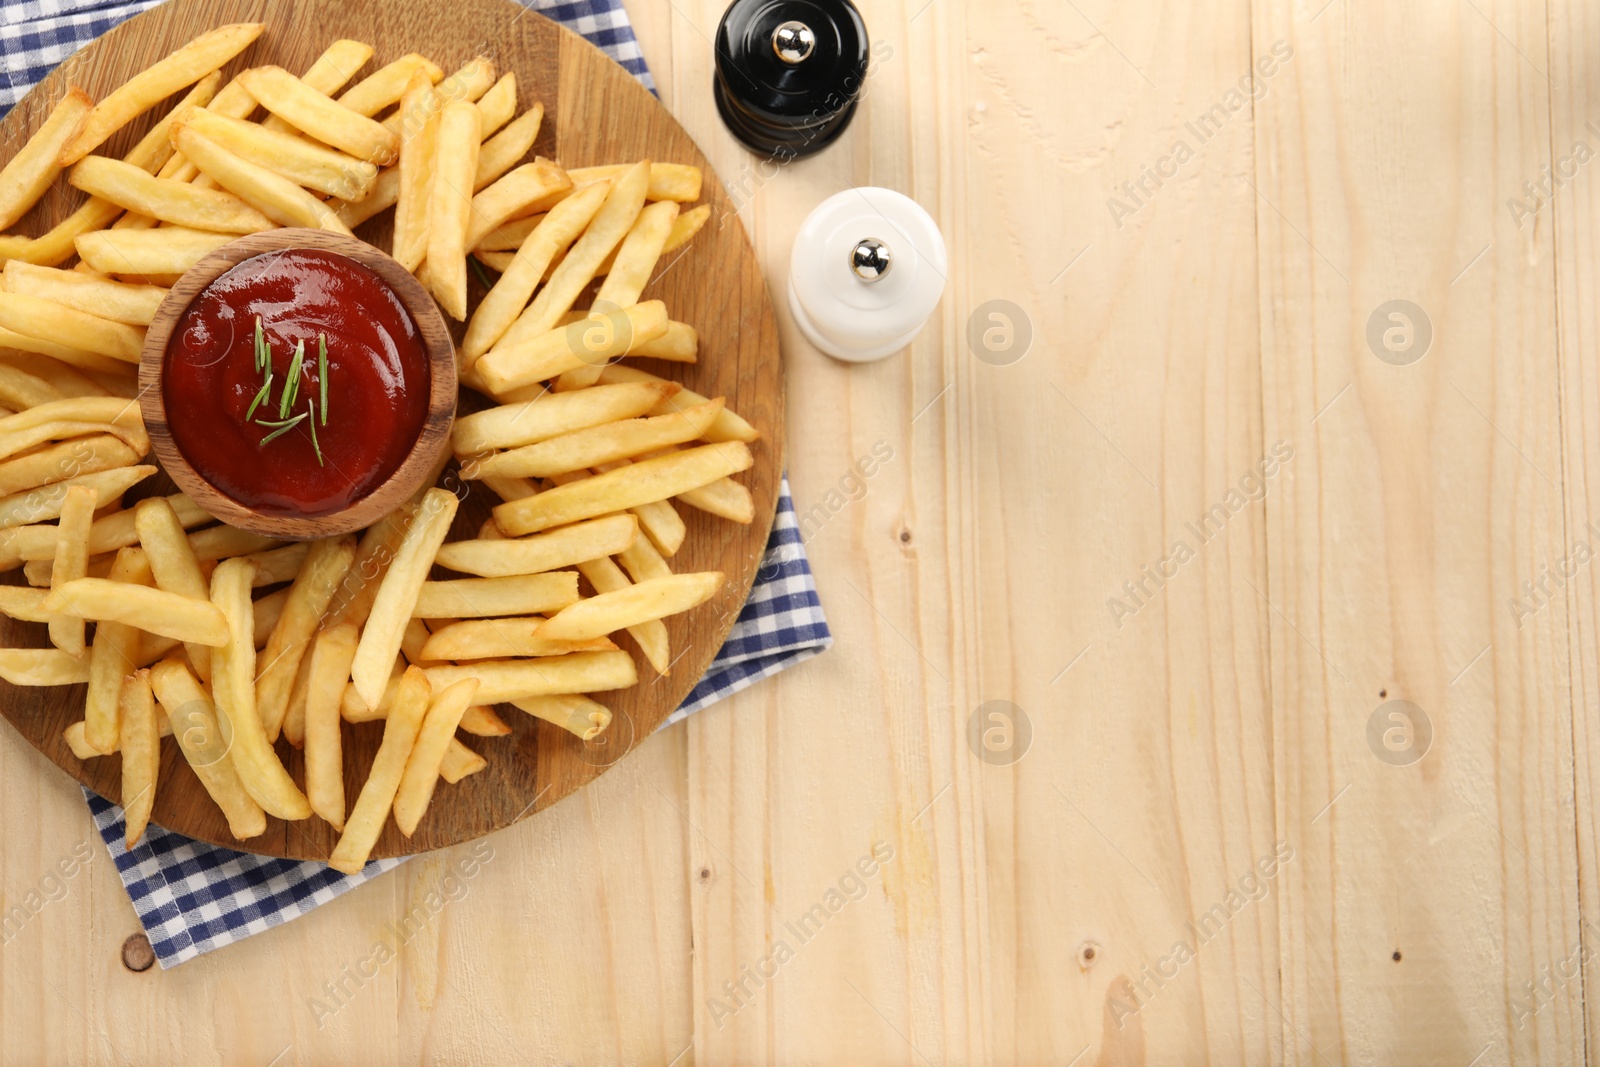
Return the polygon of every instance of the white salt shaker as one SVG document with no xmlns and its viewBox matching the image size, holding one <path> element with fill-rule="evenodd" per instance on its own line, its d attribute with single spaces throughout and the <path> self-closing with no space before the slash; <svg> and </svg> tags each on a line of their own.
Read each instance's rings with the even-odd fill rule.
<svg viewBox="0 0 1600 1067">
<path fill-rule="evenodd" d="M 887 188 L 865 187 L 845 190 L 823 201 L 802 223 L 792 249 L 788 287 L 789 305 L 797 323 L 807 339 L 830 356 L 850 362 L 877 361 L 905 347 L 916 337 L 940 300 L 948 268 L 946 250 L 940 231 L 930 215 L 912 199 Z"/>
</svg>

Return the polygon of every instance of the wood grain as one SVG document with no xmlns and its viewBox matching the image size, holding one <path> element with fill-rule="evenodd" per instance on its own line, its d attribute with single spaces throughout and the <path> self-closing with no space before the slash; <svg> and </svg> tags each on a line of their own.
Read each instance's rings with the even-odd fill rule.
<svg viewBox="0 0 1600 1067">
<path fill-rule="evenodd" d="M 420 282 L 391 257 L 366 242 L 337 233 L 301 228 L 282 228 L 244 237 L 206 255 L 172 286 L 149 325 L 139 370 L 141 411 L 152 449 L 165 474 L 198 505 L 229 524 L 273 539 L 306 540 L 331 537 L 362 530 L 398 508 L 437 477 L 449 456 L 449 436 L 456 410 L 458 386 L 455 347 L 444 316 Z M 429 408 L 416 442 L 399 467 L 384 482 L 337 513 L 306 518 L 258 511 L 218 490 L 186 458 L 172 437 L 162 381 L 170 338 L 191 301 L 228 270 L 264 253 L 293 248 L 331 251 L 363 265 L 385 282 L 410 315 L 427 352 Z"/>
<path fill-rule="evenodd" d="M 783 395 L 773 314 L 762 272 L 722 186 L 709 171 L 703 189 L 713 219 L 681 256 L 662 266 L 646 291 L 701 333 L 700 362 L 650 367 L 708 395 L 722 396 L 762 432 L 753 469 L 741 478 L 755 497 L 755 522 L 742 527 L 685 507 L 688 537 L 672 564 L 679 570 L 722 570 L 731 579 L 717 596 L 694 612 L 666 621 L 677 660 L 664 678 L 642 669 L 640 686 L 605 698 L 615 717 L 609 732 L 589 744 L 507 706 L 501 713 L 516 726 L 507 738 L 472 738 L 471 746 L 489 760 L 489 769 L 441 791 L 428 817 L 409 840 L 389 825 L 373 853 L 377 858 L 447 847 L 509 825 L 584 786 L 647 738 L 692 688 L 720 647 L 748 594 L 762 557 L 776 503 L 783 460 Z M 707 166 L 706 160 L 670 114 L 626 72 L 581 38 L 507 0 L 464 0 L 444 15 L 431 5 L 385 0 L 330 4 L 284 0 L 175 0 L 118 26 L 50 75 L 0 124 L 0 140 L 25 137 L 44 115 L 71 83 L 98 97 L 204 29 L 231 22 L 263 21 L 268 30 L 224 72 L 263 62 L 303 70 L 337 37 L 354 37 L 374 46 L 368 70 L 419 49 L 450 71 L 481 54 L 518 76 L 519 107 L 543 102 L 547 116 L 534 152 L 573 167 L 646 158 Z M 173 743 L 167 742 L 153 822 L 198 839 L 275 856 L 324 859 L 337 835 L 319 820 L 291 824 L 272 819 L 263 836 L 237 843 Z M 30 690 L 8 687 L 0 697 L 0 713 L 44 753 L 84 784 L 115 801 L 121 774 L 117 756 L 80 763 L 69 752 L 60 734 L 82 711 L 82 689 Z M 451 537 L 473 536 L 497 498 L 449 468 L 440 483 L 464 497 Z M 346 795 L 358 792 L 381 737 L 381 723 L 346 730 Z M 70 190 L 52 193 L 18 227 L 24 232 L 39 233 L 75 208 L 80 198 Z M 39 643 L 37 628 L 8 621 L 0 625 L 0 643 Z M 388 213 L 359 228 L 357 235 L 382 248 L 388 245 Z M 113 155 L 160 116 L 159 106 L 108 144 Z M 287 766 L 297 779 L 303 776 L 301 753 L 279 744 Z M 483 293 L 474 281 L 471 303 Z"/>
</svg>

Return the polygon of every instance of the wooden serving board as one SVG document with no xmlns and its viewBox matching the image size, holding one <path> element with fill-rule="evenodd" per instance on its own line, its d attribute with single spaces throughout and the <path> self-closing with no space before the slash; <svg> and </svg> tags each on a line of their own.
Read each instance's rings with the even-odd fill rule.
<svg viewBox="0 0 1600 1067">
<path fill-rule="evenodd" d="M 350 82 L 409 51 L 422 52 L 450 71 L 480 53 L 518 76 L 519 110 L 542 101 L 546 116 L 534 153 L 573 167 L 641 159 L 696 164 L 706 172 L 702 201 L 711 205 L 711 221 L 671 264 L 663 263 L 643 296 L 664 299 L 671 315 L 700 331 L 700 361 L 694 366 L 643 360 L 640 366 L 727 403 L 761 430 L 753 468 L 738 477 L 755 495 L 756 522 L 744 527 L 680 506 L 689 534 L 671 566 L 678 571 L 722 570 L 730 579 L 719 596 L 691 612 L 666 621 L 676 657 L 669 677 L 656 677 L 625 633 L 615 638 L 639 661 L 640 685 L 599 697 L 616 715 L 608 732 L 592 744 L 508 706 L 498 709 L 514 731 L 504 738 L 465 738 L 488 762 L 487 769 L 455 785 L 441 782 L 428 814 L 410 840 L 389 823 L 373 854 L 376 859 L 441 848 L 492 832 L 553 804 L 593 779 L 646 738 L 687 695 L 718 651 L 745 601 L 763 555 L 781 479 L 784 401 L 775 320 L 765 281 L 729 198 L 693 142 L 662 105 L 628 73 L 580 37 L 509 0 L 172 0 L 118 26 L 61 65 L 0 122 L 0 143 L 18 147 L 72 83 L 98 98 L 205 29 L 232 22 L 264 21 L 266 32 L 223 72 L 269 63 L 300 73 L 334 40 L 345 36 L 372 44 L 376 55 Z M 270 817 L 265 835 L 237 843 L 170 737 L 163 752 L 153 823 L 192 837 L 246 851 L 298 859 L 326 859 L 338 835 L 317 817 L 290 825 Z M 0 682 L 0 713 L 37 748 L 85 786 L 114 801 L 119 799 L 120 756 L 77 761 L 62 739 L 63 729 L 83 716 L 84 687 L 20 688 Z M 381 739 L 382 723 L 346 726 L 346 792 L 353 804 Z M 498 497 L 456 475 L 452 466 L 441 483 L 467 495 L 450 538 L 472 537 Z M 16 229 L 37 236 L 75 209 L 83 196 L 61 181 Z M 0 618 L 0 645 L 44 647 L 44 626 Z M 119 157 L 175 100 L 152 110 L 98 151 Z M 390 211 L 356 232 L 387 250 Z M 278 748 L 295 780 L 304 782 L 301 754 L 281 741 Z M 151 479 L 133 495 L 174 491 L 163 479 Z M 484 291 L 473 279 L 472 307 Z"/>
</svg>

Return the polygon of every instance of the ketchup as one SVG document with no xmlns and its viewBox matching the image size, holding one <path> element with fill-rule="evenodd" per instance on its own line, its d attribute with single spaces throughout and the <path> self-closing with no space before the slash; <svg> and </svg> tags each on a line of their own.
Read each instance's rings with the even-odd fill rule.
<svg viewBox="0 0 1600 1067">
<path fill-rule="evenodd" d="M 371 270 L 345 256 L 320 250 L 295 249 L 259 255 L 234 266 L 197 295 L 180 318 L 166 350 L 163 389 L 171 436 L 186 460 L 217 490 L 264 514 L 313 516 L 337 512 L 377 488 L 402 464 L 421 432 L 431 400 L 427 352 L 415 322 L 393 291 Z M 275 428 L 261 423 L 282 420 L 279 401 L 292 372 L 302 374 L 287 419 L 306 412 L 309 417 L 264 444 Z M 267 397 L 250 413 L 267 377 L 256 356 L 256 318 L 271 349 L 272 381 Z M 326 339 L 327 417 L 323 422 L 319 339 Z M 295 348 L 302 341 L 307 358 L 296 372 Z"/>
</svg>

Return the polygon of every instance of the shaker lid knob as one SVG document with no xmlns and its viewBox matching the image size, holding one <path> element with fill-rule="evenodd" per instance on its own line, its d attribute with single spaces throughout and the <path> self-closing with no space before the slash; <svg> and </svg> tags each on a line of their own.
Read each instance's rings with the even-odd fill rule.
<svg viewBox="0 0 1600 1067">
<path fill-rule="evenodd" d="M 816 45 L 816 36 L 810 27 L 803 22 L 796 20 L 789 20 L 778 25 L 773 32 L 772 39 L 773 50 L 781 61 L 791 65 L 801 63 L 811 55 Z"/>
<path fill-rule="evenodd" d="M 860 362 L 883 358 L 911 344 L 941 299 L 948 267 L 945 244 L 934 220 L 919 204 L 896 191 L 867 187 L 844 190 L 822 202 L 801 224 L 791 254 L 788 294 L 790 309 L 802 333 L 821 350 L 841 360 Z"/>
</svg>

